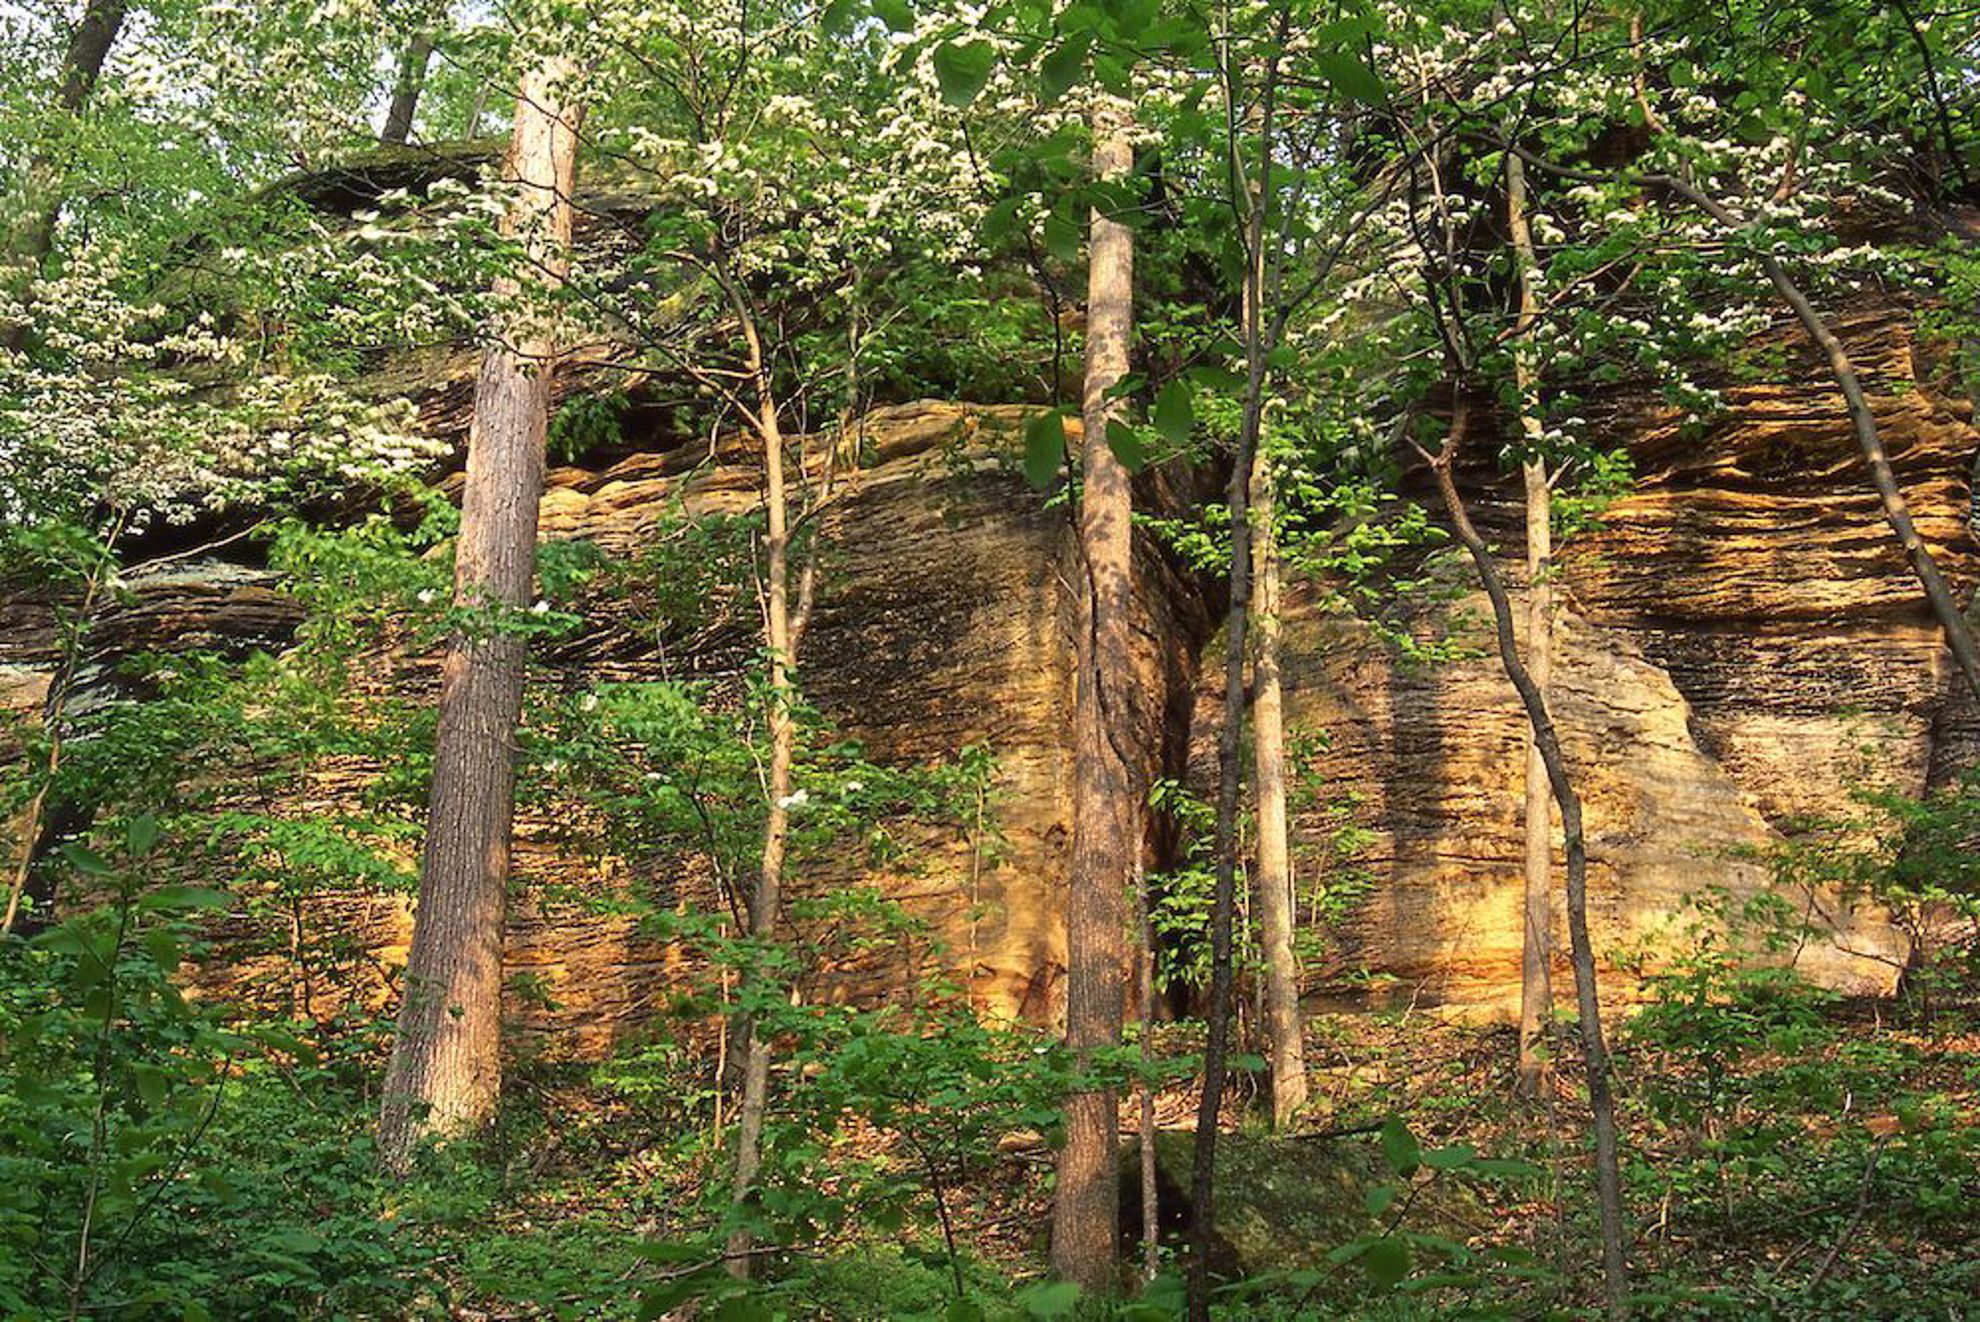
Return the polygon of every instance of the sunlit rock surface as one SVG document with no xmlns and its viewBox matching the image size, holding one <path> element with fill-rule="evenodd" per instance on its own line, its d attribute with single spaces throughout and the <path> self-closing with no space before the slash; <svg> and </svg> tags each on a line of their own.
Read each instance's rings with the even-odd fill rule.
<svg viewBox="0 0 1980 1322">
<path fill-rule="evenodd" d="M 1663 939 L 1688 897 L 1718 886 L 1741 898 L 1768 885 L 1758 853 L 1789 837 L 1799 816 L 1840 811 L 1859 782 L 1919 790 L 1968 762 L 1976 725 L 1860 466 L 1840 399 L 1811 355 L 1795 348 L 1768 378 L 1728 390 L 1729 415 L 1695 436 L 1640 401 L 1620 396 L 1597 421 L 1631 446 L 1640 480 L 1594 530 L 1565 545 L 1556 703 L 1587 808 L 1594 931 L 1606 959 Z M 906 862 L 877 867 L 851 854 L 798 878 L 797 889 L 871 881 L 929 922 L 942 947 L 867 951 L 827 994 L 880 995 L 930 965 L 949 968 L 986 1011 L 1048 1022 L 1063 1009 L 1063 926 L 1077 570 L 1063 507 L 1050 507 L 1016 474 L 1024 409 L 921 402 L 882 409 L 867 420 L 863 463 L 842 473 L 818 526 L 831 550 L 802 664 L 808 696 L 878 761 L 922 765 L 980 743 L 998 760 L 983 820 L 920 833 Z M 1420 610 L 1411 625 L 1426 637 L 1454 632 L 1480 655 L 1435 669 L 1404 666 L 1360 624 L 1315 614 L 1296 591 L 1288 632 L 1289 715 L 1305 787 L 1296 816 L 1302 885 L 1360 894 L 1305 973 L 1315 1005 L 1380 996 L 1503 1015 L 1518 997 L 1523 722 L 1491 650 L 1482 596 Z M 684 976 L 680 953 L 641 936 L 631 921 L 569 897 L 630 884 L 671 905 L 713 905 L 711 880 L 689 861 L 591 859 L 573 846 L 573 823 L 526 814 L 520 823 L 509 966 L 530 992 L 510 1008 L 527 1041 L 548 1052 L 598 1053 L 653 1020 Z M 1968 475 L 1976 443 L 1969 410 L 1937 386 L 1900 312 L 1870 309 L 1841 326 L 1865 374 L 1917 520 L 1963 595 L 1975 576 Z M 542 532 L 634 552 L 676 513 L 743 512 L 756 505 L 758 474 L 747 446 L 672 435 L 656 424 L 597 461 L 553 470 Z M 1149 774 L 1206 776 L 1222 699 L 1212 637 L 1221 603 L 1144 545 L 1132 750 Z M 91 640 L 83 672 L 100 693 L 110 661 L 133 650 L 281 648 L 299 613 L 267 575 L 222 549 L 139 572 Z M 609 621 L 545 658 L 571 682 L 687 675 L 733 681 L 756 645 L 745 617 L 672 654 Z M 1877 914 L 1819 895 L 1791 897 L 1835 934 L 1808 943 L 1798 959 L 1824 982 L 1853 991 L 1887 991 L 1906 952 Z M 366 952 L 346 975 L 381 1001 L 410 929 L 404 897 L 345 895 L 317 901 L 300 921 Z M 47 605 L 27 593 L 0 599 L 0 699 L 32 711 L 57 654 Z M 458 351 L 403 365 L 394 387 L 414 394 L 432 433 L 459 441 L 471 390 L 473 356 Z M 1464 475 L 1488 538 L 1521 547 L 1514 489 L 1483 466 Z M 371 681 L 430 694 L 433 657 L 382 665 Z M 371 768 L 327 767 L 316 803 L 346 802 Z M 279 942 L 238 969 L 282 977 Z M 1150 476 L 1140 495 L 1150 505 L 1183 498 Z M 1612 971 L 1610 990 L 1626 998 L 1634 983 Z"/>
<path fill-rule="evenodd" d="M 1762 380 L 1726 390 L 1728 414 L 1697 436 L 1627 400 L 1597 420 L 1630 444 L 1639 481 L 1588 531 L 1562 546 L 1554 707 L 1585 808 L 1594 942 L 1609 960 L 1667 946 L 1687 919 L 1686 900 L 1722 889 L 1738 904 L 1771 884 L 1762 855 L 1812 817 L 1851 813 L 1851 791 L 1881 785 L 1916 794 L 1972 760 L 1972 706 L 1876 499 L 1837 390 L 1797 336 L 1783 362 Z M 1420 637 L 1455 636 L 1481 653 L 1479 659 L 1426 668 L 1401 664 L 1361 626 L 1293 609 L 1286 665 L 1292 738 L 1326 735 L 1301 762 L 1311 793 L 1297 819 L 1303 886 L 1365 885 L 1368 892 L 1323 966 L 1306 970 L 1315 991 L 1350 994 L 1371 984 L 1385 996 L 1499 1015 L 1517 1012 L 1523 843 L 1523 715 L 1493 652 L 1488 602 L 1474 590 L 1449 607 L 1423 608 L 1413 625 Z M 1979 568 L 1968 513 L 1976 440 L 1969 405 L 1941 390 L 1901 311 L 1863 310 L 1838 324 L 1863 376 L 1916 523 L 1964 600 Z M 1831 893 L 1782 892 L 1825 932 L 1794 951 L 1799 966 L 1826 984 L 1853 993 L 1888 993 L 1908 951 L 1879 913 Z M 1481 470 L 1468 473 L 1475 517 L 1517 585 L 1525 578 L 1518 488 Z M 1202 773 L 1219 694 L 1212 694 L 1197 734 Z M 1348 822 L 1360 831 L 1344 854 L 1328 845 Z M 1608 992 L 1626 998 L 1634 980 L 1611 972 Z M 1445 573 L 1468 588 L 1470 565 L 1454 561 Z"/>
</svg>

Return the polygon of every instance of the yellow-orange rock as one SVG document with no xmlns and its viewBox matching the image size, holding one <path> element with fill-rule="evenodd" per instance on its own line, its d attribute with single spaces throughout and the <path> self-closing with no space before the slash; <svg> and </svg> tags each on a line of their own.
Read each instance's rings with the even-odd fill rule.
<svg viewBox="0 0 1980 1322">
<path fill-rule="evenodd" d="M 1851 790 L 1877 784 L 1916 794 L 1971 761 L 1973 711 L 1867 478 L 1839 394 L 1798 335 L 1782 335 L 1790 351 L 1771 380 L 1728 388 L 1726 415 L 1699 436 L 1682 436 L 1676 417 L 1620 408 L 1609 416 L 1635 457 L 1637 484 L 1561 552 L 1559 638 L 1552 700 L 1586 811 L 1592 929 L 1599 952 L 1611 959 L 1672 940 L 1688 898 L 1719 887 L 1740 902 L 1773 884 L 1757 853 L 1782 843 L 1806 817 L 1851 813 Z M 1292 737 L 1328 736 L 1303 765 L 1320 798 L 1296 822 L 1307 885 L 1364 877 L 1371 895 L 1345 927 L 1334 968 L 1309 971 L 1320 986 L 1352 985 L 1362 972 L 1393 980 L 1389 994 L 1494 1015 L 1512 1014 L 1519 995 L 1524 719 L 1496 658 L 1482 592 L 1447 610 L 1425 610 L 1414 625 L 1425 636 L 1453 629 L 1480 657 L 1428 668 L 1401 664 L 1363 628 L 1294 607 L 1288 634 L 1288 711 Z M 1970 407 L 1939 392 L 1902 310 L 1876 306 L 1838 325 L 1872 392 L 1879 425 L 1920 528 L 1963 597 L 1979 569 L 1968 513 L 1976 437 Z M 1833 893 L 1786 895 L 1825 930 L 1793 956 L 1815 978 L 1851 993 L 1889 992 L 1908 948 L 1882 915 Z M 1470 472 L 1474 516 L 1494 544 L 1524 557 L 1516 487 Z M 1324 843 L 1349 818 L 1366 834 L 1346 858 L 1332 858 Z M 1635 981 L 1611 972 L 1608 991 L 1627 997 Z M 1470 564 L 1451 562 L 1444 575 L 1469 585 Z M 1204 724 L 1215 720 L 1221 694 L 1208 694 Z M 1508 577 L 1523 580 L 1523 559 L 1506 557 Z"/>
</svg>

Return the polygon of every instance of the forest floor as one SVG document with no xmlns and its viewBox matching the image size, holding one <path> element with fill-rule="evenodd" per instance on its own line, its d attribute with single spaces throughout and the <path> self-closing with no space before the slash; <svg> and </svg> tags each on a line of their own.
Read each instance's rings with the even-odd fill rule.
<svg viewBox="0 0 1980 1322">
<path fill-rule="evenodd" d="M 1093 1315 L 1156 1321 L 1174 1316 L 1194 1128 L 1200 1024 L 1163 1023 L 1150 1041 L 1155 1115 L 1160 1229 L 1155 1278 L 1112 1312 L 1088 1308 L 1045 1275 L 1057 1123 L 1069 1076 L 1064 1053 L 1044 1030 L 990 1029 L 959 1000 L 864 1008 L 809 1000 L 784 1021 L 760 1178 L 740 1213 L 730 1194 L 728 1089 L 718 1088 L 720 1001 L 695 999 L 602 1062 L 513 1060 L 495 1134 L 425 1152 L 408 1179 L 383 1172 L 373 1144 L 381 1068 L 394 1026 L 368 1009 L 312 1023 L 248 1009 L 223 1025 L 169 983 L 179 952 L 154 941 L 117 965 L 128 1030 L 105 1032 L 99 969 L 76 953 L 105 935 L 96 919 L 79 919 L 0 966 L 0 1018 L 18 1085 L 0 1092 L 0 1315 L 213 1318 L 904 1319 L 963 1322 Z M 1840 1000 L 1776 968 L 1715 956 L 1646 977 L 1647 1001 L 1612 1022 L 1635 1318 L 1962 1319 L 1980 1303 L 1980 982 L 1940 986 L 1934 1004 Z M 1311 1016 L 1305 1044 L 1312 1100 L 1294 1133 L 1268 1133 L 1253 1059 L 1238 1057 L 1219 1132 L 1213 1254 L 1223 1318 L 1590 1317 L 1601 1291 L 1587 1123 L 1573 1033 L 1563 1025 L 1552 1090 L 1532 1101 L 1517 1095 L 1514 1033 L 1408 1008 Z M 1141 1263 L 1136 1086 L 1122 1096 L 1122 1260 Z M 758 1280 L 745 1289 L 724 1270 L 739 1213 L 758 1246 Z M 94 1043 L 87 1072 L 70 1060 L 75 1042 Z"/>
<path fill-rule="evenodd" d="M 1624 1111 L 1634 1284 L 1645 1316 L 1963 1318 L 1980 1293 L 1980 1016 L 1952 1009 L 1923 1022 L 1889 1004 L 1762 999 L 1667 1001 L 1622 1032 L 1617 1064 Z M 1515 1096 L 1512 1033 L 1403 1011 L 1318 1016 L 1309 1024 L 1310 1120 L 1296 1137 L 1263 1132 L 1255 1086 L 1243 1076 L 1229 1101 L 1219 1167 L 1221 1265 L 1245 1275 L 1226 1297 L 1229 1317 L 1573 1316 L 1593 1303 L 1597 1259 L 1582 1110 L 1572 1061 L 1563 1061 L 1553 1093 L 1536 1103 Z M 505 1163 L 481 1218 L 441 1254 L 458 1317 L 630 1316 L 653 1279 L 687 1269 L 634 1248 L 683 1232 L 717 1170 L 677 1126 L 700 1099 L 661 1090 L 635 1060 L 584 1072 L 542 1071 L 514 1107 Z M 772 1259 L 773 1290 L 742 1316 L 843 1318 L 1055 1316 L 1064 1301 L 1017 1287 L 1043 1276 L 1052 1152 L 1036 1131 L 1002 1133 L 978 1161 L 931 1169 L 896 1135 L 853 1123 L 810 1150 L 821 1207 L 840 1199 L 852 1213 Z M 1195 1086 L 1175 1083 L 1157 1094 L 1166 1262 L 1180 1239 Z M 875 1180 L 912 1193 L 898 1219 L 859 1216 Z M 1383 1124 L 1399 1118 L 1420 1153 L 1399 1168 Z M 1392 1255 L 1367 1251 L 1376 1238 L 1399 1245 L 1409 1275 L 1390 1286 Z M 1179 1024 L 1159 1034 L 1164 1053 L 1188 1054 L 1193 1030 Z M 1124 1227 L 1138 1224 L 1133 1157 L 1125 1161 Z M 950 1256 L 929 1190 L 934 1169 L 956 1249 Z M 1123 1132 L 1132 1136 L 1139 1113 L 1131 1097 L 1123 1104 Z"/>
</svg>

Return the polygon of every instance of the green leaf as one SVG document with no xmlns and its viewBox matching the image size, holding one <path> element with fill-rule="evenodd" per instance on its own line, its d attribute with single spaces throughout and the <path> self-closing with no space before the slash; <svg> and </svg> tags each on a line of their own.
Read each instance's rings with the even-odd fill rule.
<svg viewBox="0 0 1980 1322">
<path fill-rule="evenodd" d="M 1742 118 L 1735 127 L 1735 134 L 1743 141 L 1750 145 L 1762 146 L 1774 139 L 1777 135 L 1777 126 L 1771 117 L 1765 114 L 1754 114 Z"/>
<path fill-rule="evenodd" d="M 1132 38 L 1138 37 L 1155 22 L 1160 10 L 1160 0 L 1101 0 L 1102 9 L 1112 18 L 1115 30 L 1120 36 Z"/>
<path fill-rule="evenodd" d="M 138 1065 L 133 1073 L 138 1094 L 148 1107 L 156 1110 L 163 1106 L 169 1091 L 167 1078 L 163 1071 L 154 1066 Z"/>
<path fill-rule="evenodd" d="M 1187 381 L 1175 378 L 1163 386 L 1155 401 L 1152 418 L 1154 428 L 1161 437 L 1173 445 L 1181 446 L 1187 443 L 1194 424 L 1193 393 Z"/>
<path fill-rule="evenodd" d="M 1036 414 L 1025 426 L 1024 470 L 1027 480 L 1038 489 L 1047 489 L 1053 485 L 1062 469 L 1066 442 L 1063 416 L 1056 410 Z"/>
<path fill-rule="evenodd" d="M 229 906 L 229 897 L 223 892 L 209 888 L 178 885 L 160 887 L 144 896 L 138 906 L 141 912 L 160 912 L 191 909 L 205 909 L 224 910 Z"/>
<path fill-rule="evenodd" d="M 1244 374 L 1227 367 L 1216 364 L 1203 364 L 1187 370 L 1187 376 L 1192 385 L 1199 389 L 1213 391 L 1236 391 L 1244 388 L 1248 383 Z"/>
<path fill-rule="evenodd" d="M 1016 229 L 1018 212 L 1022 199 L 1017 197 L 1007 197 L 994 204 L 985 215 L 982 226 L 985 241 L 992 245 L 1000 244 Z"/>
<path fill-rule="evenodd" d="M 1544 1168 L 1529 1162 L 1505 1158 L 1476 1158 L 1469 1165 L 1476 1174 L 1514 1178 L 1535 1178 L 1545 1174 Z"/>
<path fill-rule="evenodd" d="M 827 36 L 837 35 L 846 31 L 851 27 L 857 15 L 856 0 L 831 0 L 821 11 L 819 19 L 820 30 Z"/>
<path fill-rule="evenodd" d="M 145 933 L 143 943 L 154 964 L 160 971 L 169 975 L 177 970 L 182 958 L 182 953 L 178 940 L 173 931 L 165 927 L 155 927 Z"/>
<path fill-rule="evenodd" d="M 985 1314 L 980 1304 L 973 1300 L 964 1298 L 957 1298 L 950 1302 L 944 1312 L 944 1322 L 983 1322 Z"/>
<path fill-rule="evenodd" d="M 1070 1315 L 1076 1306 L 1080 1295 L 1079 1287 L 1071 1281 L 1037 1282 L 1017 1294 L 1016 1302 L 1026 1310 L 1028 1316 L 1035 1319 L 1053 1319 Z"/>
<path fill-rule="evenodd" d="M 1084 77 L 1087 55 L 1092 42 L 1091 33 L 1081 32 L 1066 39 L 1044 57 L 1040 69 L 1041 96 L 1047 104 L 1055 103 Z"/>
<path fill-rule="evenodd" d="M 1371 1188 L 1365 1198 L 1366 1209 L 1371 1216 L 1379 1217 L 1394 1203 L 1398 1195 L 1397 1185 L 1385 1184 Z"/>
<path fill-rule="evenodd" d="M 82 956 L 89 948 L 82 932 L 70 924 L 64 924 L 41 933 L 30 942 L 32 947 L 61 955 Z"/>
<path fill-rule="evenodd" d="M 315 1232 L 303 1229 L 288 1229 L 270 1236 L 268 1242 L 279 1248 L 298 1255 L 307 1255 L 321 1251 L 326 1243 L 324 1237 Z"/>
<path fill-rule="evenodd" d="M 1117 419 L 1111 419 L 1107 425 L 1106 436 L 1109 448 L 1115 457 L 1129 473 L 1138 473 L 1147 463 L 1147 449 L 1137 429 Z"/>
<path fill-rule="evenodd" d="M 1315 48 L 1334 47 L 1339 48 L 1358 44 L 1365 38 L 1372 35 L 1378 23 L 1373 15 L 1362 14 L 1329 23 L 1311 33 L 1306 43 Z"/>
<path fill-rule="evenodd" d="M 643 1241 L 635 1247 L 634 1251 L 637 1256 L 649 1262 L 668 1266 L 702 1261 L 709 1257 L 710 1251 L 709 1244 L 696 1240 L 656 1240 Z"/>
<path fill-rule="evenodd" d="M 936 48 L 932 60 L 943 100 L 953 106 L 961 108 L 971 104 L 987 83 L 995 64 L 995 53 L 988 41 L 978 40 L 948 42 Z"/>
<path fill-rule="evenodd" d="M 85 875 L 97 877 L 107 877 L 114 874 L 114 868 L 99 855 L 78 844 L 70 843 L 62 846 L 62 853 L 71 866 Z"/>
<path fill-rule="evenodd" d="M 1398 1174 L 1407 1177 L 1415 1172 L 1421 1160 L 1419 1143 L 1399 1118 L 1391 1117 L 1384 1124 L 1380 1137 L 1381 1149 L 1385 1159 Z"/>
<path fill-rule="evenodd" d="M 1093 75 L 1107 91 L 1123 97 L 1131 96 L 1134 90 L 1131 76 L 1133 64 L 1120 54 L 1112 51 L 1101 51 L 1094 55 L 1092 62 Z"/>
<path fill-rule="evenodd" d="M 1434 1149 L 1422 1154 L 1422 1164 L 1434 1170 L 1450 1170 L 1471 1166 L 1476 1158 L 1476 1149 L 1469 1145 L 1460 1144 L 1448 1148 Z"/>
<path fill-rule="evenodd" d="M 651 1287 L 642 1293 L 636 1317 L 642 1322 L 654 1322 L 669 1315 L 682 1305 L 699 1296 L 705 1284 L 694 1275 L 690 1274 Z"/>
<path fill-rule="evenodd" d="M 131 853 L 138 856 L 148 855 L 159 840 L 159 828 L 155 817 L 145 814 L 132 819 L 127 829 L 127 844 Z"/>
<path fill-rule="evenodd" d="M 282 1052 L 306 1063 L 313 1063 L 319 1058 L 316 1049 L 290 1032 L 276 1025 L 254 1026 L 248 1030 L 247 1036 L 267 1048 Z"/>
<path fill-rule="evenodd" d="M 1379 77 L 1357 57 L 1339 52 L 1319 52 L 1310 57 L 1311 63 L 1324 81 L 1338 93 L 1369 106 L 1378 107 L 1385 103 L 1386 95 Z"/>
<path fill-rule="evenodd" d="M 1408 1245 L 1398 1238 L 1386 1237 L 1371 1243 L 1361 1257 L 1363 1265 L 1374 1282 L 1381 1288 L 1392 1288 L 1409 1274 L 1410 1256 Z"/>
<path fill-rule="evenodd" d="M 907 0 L 873 0 L 872 8 L 874 15 L 882 20 L 889 29 L 897 33 L 905 33 L 911 31 L 915 25 L 911 8 Z"/>
<path fill-rule="evenodd" d="M 1048 252 L 1063 263 L 1071 264 L 1078 261 L 1081 247 L 1082 229 L 1077 216 L 1078 206 L 1077 199 L 1069 195 L 1061 200 L 1046 217 L 1044 225 L 1044 241 Z"/>
<path fill-rule="evenodd" d="M 713 1313 L 716 1322 L 772 1322 L 776 1315 L 765 1301 L 746 1295 L 736 1295 L 723 1300 Z"/>
</svg>

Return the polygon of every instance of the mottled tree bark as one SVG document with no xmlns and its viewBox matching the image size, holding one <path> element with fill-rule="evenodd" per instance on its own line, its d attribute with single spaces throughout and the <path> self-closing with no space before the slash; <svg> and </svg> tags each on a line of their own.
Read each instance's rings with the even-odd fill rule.
<svg viewBox="0 0 1980 1322">
<path fill-rule="evenodd" d="M 4 262 L 0 262 L 0 276 L 8 293 L 17 298 L 26 296 L 39 276 L 53 244 L 54 231 L 60 214 L 60 180 L 65 170 L 62 162 L 45 154 L 29 163 L 24 194 L 16 200 L 16 214 L 8 228 Z M 125 21 L 129 0 L 90 0 L 68 43 L 55 102 L 56 109 L 66 118 L 79 117 L 100 79 L 102 69 Z M 28 327 L 24 321 L 0 322 L 0 347 L 17 351 L 25 341 Z"/>
<path fill-rule="evenodd" d="M 794 717 L 796 649 L 808 609 L 814 562 L 807 565 L 798 605 L 793 606 L 790 579 L 790 538 L 783 438 L 768 366 L 753 316 L 735 284 L 725 282 L 741 322 L 747 353 L 747 368 L 756 390 L 755 430 L 763 448 L 765 471 L 766 540 L 765 555 L 765 639 L 770 669 L 769 754 L 765 777 L 767 805 L 758 879 L 748 907 L 751 940 L 768 945 L 776 940 L 782 913 L 781 897 L 788 839 L 795 733 Z M 745 1058 L 731 1199 L 740 1205 L 754 1189 L 761 1166 L 761 1138 L 768 1107 L 771 1043 L 753 1020 L 744 1030 Z M 728 1237 L 726 1265 L 731 1274 L 746 1279 L 754 1268 L 753 1235 L 739 1227 Z"/>
<path fill-rule="evenodd" d="M 1551 557 L 1551 489 L 1546 461 L 1536 450 L 1544 430 L 1537 414 L 1529 337 L 1537 317 L 1531 279 L 1536 261 L 1528 216 L 1524 164 L 1516 154 L 1507 154 L 1508 218 L 1516 269 L 1517 301 L 1514 365 L 1519 424 L 1530 453 L 1523 466 L 1528 581 L 1527 668 L 1544 700 L 1549 694 L 1553 648 Z M 1518 1073 L 1521 1091 L 1528 1096 L 1540 1096 L 1547 1077 L 1547 1032 L 1551 1018 L 1552 905 L 1551 890 L 1552 846 L 1551 793 L 1544 759 L 1530 728 L 1525 739 L 1523 916 L 1522 973 Z"/>
<path fill-rule="evenodd" d="M 1123 754 L 1131 669 L 1132 545 L 1130 476 L 1110 447 L 1106 431 L 1123 406 L 1110 392 L 1127 373 L 1132 332 L 1133 237 L 1127 226 L 1095 209 L 1091 217 L 1081 460 L 1082 493 L 1078 539 L 1083 585 L 1076 663 L 1074 730 L 1073 839 L 1066 910 L 1068 952 L 1066 1039 L 1081 1069 L 1090 1068 L 1095 1052 L 1120 1045 L 1126 1007 L 1128 889 L 1139 842 L 1135 837 L 1137 788 Z M 1050 1257 L 1055 1273 L 1097 1297 L 1117 1290 L 1118 1112 L 1115 1089 L 1095 1087 L 1076 1092 L 1066 1101 L 1066 1141 L 1058 1156 Z M 1111 107 L 1095 112 L 1093 174 L 1102 181 L 1124 179 L 1133 166 L 1127 114 Z"/>
<path fill-rule="evenodd" d="M 514 740 L 522 699 L 527 644 L 517 625 L 530 600 L 556 340 L 544 310 L 528 306 L 529 285 L 554 287 L 568 267 L 579 109 L 569 101 L 570 61 L 555 56 L 527 74 L 521 84 L 506 172 L 515 189 L 504 224 L 529 255 L 520 273 L 499 278 L 495 292 L 513 303 L 483 354 L 476 390 L 455 571 L 454 606 L 476 616 L 449 640 L 442 670 L 439 716 L 418 904 L 395 1043 L 385 1082 L 379 1141 L 387 1168 L 404 1170 L 422 1136 L 471 1134 L 491 1121 L 499 1098 L 502 943 L 513 822 Z"/>
<path fill-rule="evenodd" d="M 388 145 L 404 145 L 410 140 L 418 104 L 425 87 L 427 73 L 436 44 L 432 30 L 422 29 L 410 39 L 403 53 L 380 137 L 381 143 Z"/>
<path fill-rule="evenodd" d="M 1276 492 L 1270 461 L 1261 448 L 1254 466 L 1252 501 L 1255 508 L 1256 633 L 1251 706 L 1257 822 L 1256 865 L 1261 951 L 1264 963 L 1264 1023 L 1269 1059 L 1273 1119 L 1276 1129 L 1289 1129 L 1308 1100 L 1297 962 L 1294 946 L 1295 904 L 1290 847 L 1281 654 L 1281 589 L 1275 524 Z"/>
</svg>

